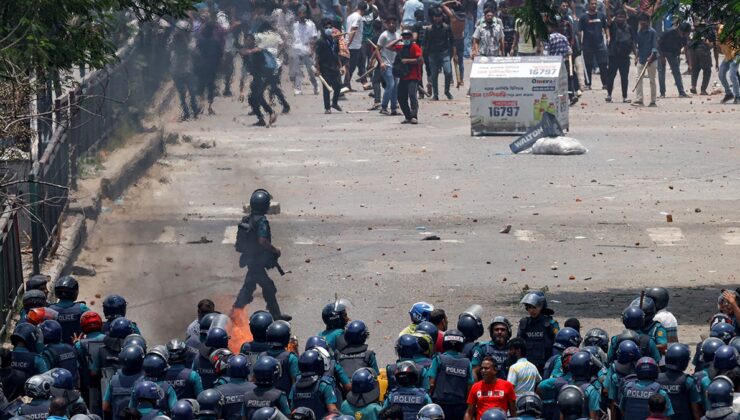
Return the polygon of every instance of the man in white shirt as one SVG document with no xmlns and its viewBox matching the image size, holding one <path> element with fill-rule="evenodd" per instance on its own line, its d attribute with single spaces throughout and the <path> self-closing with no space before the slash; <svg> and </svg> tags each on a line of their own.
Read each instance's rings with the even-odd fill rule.
<svg viewBox="0 0 740 420">
<path fill-rule="evenodd" d="M 351 81 L 353 73 L 357 69 L 360 75 L 365 72 L 365 62 L 362 52 L 362 44 L 364 25 L 363 15 L 367 12 L 368 8 L 367 4 L 362 0 L 357 6 L 356 11 L 348 16 L 346 22 L 346 40 L 348 48 L 350 52 L 350 57 L 349 68 L 345 75 L 344 85 L 351 90 Z"/>
<path fill-rule="evenodd" d="M 291 52 L 290 69 L 290 77 L 293 82 L 294 90 L 295 95 L 302 95 L 303 69 L 305 67 L 313 88 L 314 95 L 318 95 L 318 88 L 317 81 L 314 75 L 313 64 L 313 51 L 315 42 L 318 38 L 318 32 L 313 21 L 307 19 L 307 9 L 302 5 L 298 10 L 298 19 L 293 25 L 293 37 L 294 41 Z"/>
<path fill-rule="evenodd" d="M 386 115 L 399 115 L 398 111 L 397 90 L 398 79 L 393 76 L 393 65 L 396 56 L 396 52 L 392 45 L 398 37 L 395 17 L 388 16 L 385 21 L 386 29 L 380 36 L 378 40 L 378 45 L 380 48 L 381 61 L 380 66 L 380 71 L 385 84 L 385 89 L 382 97 L 380 113 Z M 389 103 L 391 108 L 390 113 L 388 110 Z"/>
</svg>

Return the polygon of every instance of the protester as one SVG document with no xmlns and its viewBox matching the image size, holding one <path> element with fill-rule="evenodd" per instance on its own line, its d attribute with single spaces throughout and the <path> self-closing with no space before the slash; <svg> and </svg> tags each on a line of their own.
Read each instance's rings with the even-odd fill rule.
<svg viewBox="0 0 740 420">
<path fill-rule="evenodd" d="M 386 115 L 399 115 L 398 110 L 398 106 L 397 87 L 399 80 L 393 73 L 393 67 L 396 57 L 396 51 L 392 48 L 388 48 L 389 45 L 395 42 L 399 37 L 397 33 L 396 20 L 394 17 L 388 17 L 385 24 L 386 29 L 380 36 L 378 40 L 378 45 L 380 48 L 380 54 L 381 60 L 379 64 L 379 70 L 385 86 L 380 104 L 380 113 Z M 390 105 L 390 113 L 387 107 Z"/>
<path fill-rule="evenodd" d="M 450 60 L 451 55 L 456 56 L 455 42 L 450 27 L 443 20 L 443 15 L 437 9 L 433 9 L 430 13 L 432 17 L 432 24 L 426 31 L 424 44 L 422 48 L 428 55 L 431 74 L 432 96 L 432 100 L 439 100 L 438 76 L 441 69 L 444 74 L 444 93 L 448 100 L 453 99 L 450 89 L 452 81 L 452 70 Z"/>
<path fill-rule="evenodd" d="M 642 73 L 644 68 L 647 67 L 645 75 L 649 80 L 650 86 L 650 107 L 657 107 L 656 100 L 657 93 L 656 78 L 657 67 L 656 62 L 658 52 L 657 47 L 657 34 L 653 28 L 649 26 L 649 16 L 642 13 L 639 17 L 639 29 L 636 40 L 637 48 L 637 54 L 635 57 L 635 64 L 637 67 L 638 75 Z M 636 100 L 631 104 L 634 106 L 644 106 L 643 89 L 643 79 L 640 79 L 637 83 Z"/>
<path fill-rule="evenodd" d="M 488 8 L 484 13 L 484 21 L 482 25 L 477 26 L 472 36 L 473 44 L 471 57 L 473 60 L 477 56 L 503 56 L 505 52 L 504 34 L 502 28 L 494 23 L 494 11 Z"/>
<path fill-rule="evenodd" d="M 684 89 L 682 77 L 680 70 L 680 61 L 681 51 L 687 47 L 687 40 L 691 31 L 691 24 L 684 22 L 677 27 L 669 29 L 661 34 L 658 40 L 658 45 L 660 57 L 658 64 L 658 72 L 661 98 L 665 97 L 666 92 L 665 79 L 666 61 L 670 67 L 680 98 L 689 98 Z"/>
<path fill-rule="evenodd" d="M 338 105 L 338 101 L 341 91 L 342 86 L 340 69 L 342 66 L 339 48 L 339 43 L 334 34 L 335 29 L 333 28 L 331 20 L 325 18 L 322 23 L 323 31 L 320 39 L 316 43 L 316 61 L 315 65 L 316 73 L 316 77 L 323 80 L 323 98 L 325 113 L 330 114 L 332 108 L 342 113 L 342 108 Z"/>
<path fill-rule="evenodd" d="M 312 69 L 314 62 L 313 57 L 315 44 L 319 37 L 319 34 L 313 22 L 308 19 L 308 10 L 302 6 L 298 11 L 298 19 L 293 25 L 293 43 L 291 51 L 291 79 L 293 80 L 294 94 L 298 96 L 302 94 L 303 71 L 305 67 L 307 73 L 315 95 L 318 95 L 318 83 Z"/>
<path fill-rule="evenodd" d="M 627 14 L 623 9 L 619 9 L 616 13 L 615 19 L 609 23 L 610 42 L 609 44 L 608 73 L 606 81 L 607 97 L 605 98 L 606 102 L 611 102 L 614 83 L 618 72 L 620 76 L 622 99 L 622 103 L 629 103 L 628 94 L 629 73 L 630 65 L 630 54 L 637 56 L 635 45 L 635 35 L 627 23 Z"/>
<path fill-rule="evenodd" d="M 393 75 L 400 79 L 397 93 L 399 105 L 406 119 L 401 123 L 418 124 L 418 111 L 419 107 L 417 99 L 417 87 L 421 80 L 422 49 L 412 40 L 413 35 L 410 29 L 404 29 L 401 34 L 401 37 L 389 43 L 386 48 L 395 50 L 396 54 L 395 60 L 393 66 Z M 398 45 L 400 41 L 403 45 Z"/>
<path fill-rule="evenodd" d="M 728 39 L 718 45 L 724 57 L 719 69 L 720 80 L 724 89 L 725 94 L 721 102 L 726 103 L 733 100 L 734 104 L 740 103 L 740 81 L 738 77 L 738 68 L 740 60 L 738 53 L 738 49 Z M 728 72 L 733 89 L 730 89 L 730 84 L 727 79 Z M 721 34 L 726 26 L 720 28 L 719 33 Z"/>
<path fill-rule="evenodd" d="M 607 66 L 608 62 L 608 53 L 605 42 L 609 44 L 609 34 L 607 31 L 607 19 L 604 13 L 597 11 L 597 0 L 589 0 L 588 5 L 588 11 L 580 17 L 579 26 L 583 58 L 585 63 L 587 79 L 585 82 L 586 89 L 591 89 L 593 79 L 592 74 L 595 62 L 597 64 L 601 81 L 603 86 L 607 86 L 606 79 L 608 72 Z"/>
</svg>

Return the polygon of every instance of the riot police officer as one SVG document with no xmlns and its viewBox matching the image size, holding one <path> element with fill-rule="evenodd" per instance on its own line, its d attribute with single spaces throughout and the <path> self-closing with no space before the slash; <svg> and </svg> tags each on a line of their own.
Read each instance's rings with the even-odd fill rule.
<svg viewBox="0 0 740 420">
<path fill-rule="evenodd" d="M 158 406 L 158 401 L 163 400 L 163 391 L 154 381 L 144 380 L 137 383 L 134 389 L 132 403 L 136 401 L 134 408 L 139 412 L 142 420 L 152 420 L 156 417 L 166 415 Z"/>
<path fill-rule="evenodd" d="M 733 346 L 723 345 L 715 351 L 714 359 L 712 363 L 716 375 L 729 375 L 733 371 L 737 372 L 740 370 L 738 367 L 738 352 Z"/>
<path fill-rule="evenodd" d="M 353 373 L 351 383 L 351 390 L 342 404 L 340 409 L 343 414 L 350 415 L 354 418 L 360 418 L 377 419 L 382 407 L 378 403 L 380 395 L 379 383 L 375 377 L 375 373 L 368 368 L 360 368 Z"/>
<path fill-rule="evenodd" d="M 56 319 L 60 324 L 62 328 L 62 341 L 67 343 L 72 344 L 74 339 L 79 336 L 82 332 L 80 324 L 80 319 L 83 313 L 89 310 L 84 302 L 76 302 L 79 292 L 79 286 L 77 281 L 71 276 L 63 276 L 56 281 L 54 287 L 54 293 L 58 299 L 57 303 L 48 306 L 59 314 Z"/>
<path fill-rule="evenodd" d="M 66 369 L 73 374 L 75 383 L 77 382 L 79 373 L 78 369 L 77 356 L 73 346 L 63 341 L 63 329 L 59 322 L 52 320 L 46 320 L 40 324 L 39 328 L 42 334 L 45 347 L 42 356 L 46 361 L 50 368 L 61 367 Z"/>
<path fill-rule="evenodd" d="M 199 406 L 198 414 L 197 418 L 200 420 L 216 420 L 222 418 L 222 411 L 224 404 L 224 396 L 218 391 L 214 389 L 206 389 L 200 393 L 197 398 L 197 402 Z"/>
<path fill-rule="evenodd" d="M 74 345 L 80 372 L 80 388 L 83 399 L 93 413 L 98 415 L 102 415 L 102 410 L 100 406 L 101 394 L 99 378 L 92 379 L 90 367 L 93 361 L 97 359 L 100 350 L 104 345 L 103 340 L 105 336 L 102 332 L 102 320 L 99 314 L 93 311 L 87 311 L 81 317 L 80 322 L 84 337 L 75 343 Z"/>
<path fill-rule="evenodd" d="M 292 408 L 305 407 L 310 408 L 318 418 L 324 418 L 327 413 L 337 411 L 337 399 L 334 392 L 335 386 L 331 377 L 324 376 L 330 367 L 330 361 L 315 349 L 302 352 L 298 360 L 300 374 L 292 388 L 290 394 L 289 399 L 292 403 Z"/>
<path fill-rule="evenodd" d="M 674 315 L 666 309 L 668 305 L 670 296 L 668 290 L 662 287 L 651 287 L 645 289 L 645 296 L 653 299 L 655 303 L 656 312 L 654 319 L 659 322 L 665 329 L 668 343 L 677 343 L 678 341 L 677 321 Z"/>
<path fill-rule="evenodd" d="M 23 307 L 22 308 L 19 315 L 19 321 L 26 321 L 28 313 L 35 308 L 40 308 L 48 306 L 47 298 L 46 294 L 40 290 L 28 290 L 23 294 L 22 303 Z"/>
<path fill-rule="evenodd" d="M 223 383 L 214 388 L 224 396 L 224 405 L 222 411 L 222 418 L 229 420 L 237 420 L 241 419 L 241 413 L 244 400 L 244 395 L 248 392 L 253 390 L 256 386 L 247 380 L 249 373 L 249 363 L 246 357 L 241 354 L 231 356 L 228 360 L 227 377 L 223 378 Z"/>
<path fill-rule="evenodd" d="M 344 329 L 349 322 L 350 321 L 347 312 L 347 302 L 336 298 L 336 301 L 332 303 L 326 304 L 322 310 L 321 316 L 325 326 L 325 330 L 317 334 L 325 339 L 332 350 L 336 350 L 336 340 L 344 333 Z"/>
<path fill-rule="evenodd" d="M 469 388 L 474 382 L 473 371 L 470 360 L 462 354 L 465 338 L 461 331 L 455 330 L 450 330 L 444 333 L 443 342 L 444 353 L 435 355 L 427 375 L 430 379 L 430 390 L 432 401 L 440 406 L 450 419 L 462 419 L 467 409 L 467 396 Z"/>
<path fill-rule="evenodd" d="M 425 390 L 417 386 L 419 378 L 419 372 L 416 364 L 410 361 L 405 361 L 398 364 L 396 371 L 394 372 L 395 380 L 398 386 L 390 392 L 384 402 L 384 409 L 395 404 L 401 406 L 404 416 L 404 420 L 416 420 L 416 416 L 420 409 L 424 406 L 433 402 Z"/>
<path fill-rule="evenodd" d="M 24 384 L 26 379 L 26 375 L 18 369 L 12 368 L 12 354 L 10 350 L 6 348 L 0 348 L 0 384 L 2 384 L 2 392 L 9 402 L 24 394 L 23 393 Z M 0 398 L 0 407 L 2 404 L 2 398 Z"/>
<path fill-rule="evenodd" d="M 257 189 L 252 194 L 250 198 L 251 213 L 243 218 L 238 226 L 237 237 L 235 248 L 241 255 L 239 262 L 240 267 L 247 266 L 247 273 L 242 287 L 235 301 L 233 306 L 240 309 L 252 302 L 256 286 L 260 285 L 267 305 L 267 309 L 276 320 L 289 321 L 293 318 L 286 314 L 282 314 L 276 296 L 277 290 L 273 281 L 268 275 L 266 270 L 275 267 L 282 252 L 271 243 L 271 233 L 266 214 L 270 206 L 271 195 L 265 189 Z"/>
<path fill-rule="evenodd" d="M 557 377 L 562 375 L 561 358 L 559 357 L 566 348 L 571 347 L 579 347 L 582 341 L 580 333 L 574 329 L 569 327 L 565 327 L 559 331 L 555 337 L 555 341 L 553 345 L 554 353 L 547 361 L 544 366 L 543 379 L 546 379 L 552 376 Z"/>
<path fill-rule="evenodd" d="M 285 349 L 290 341 L 291 333 L 291 329 L 290 325 L 287 321 L 280 320 L 272 322 L 266 332 L 266 338 L 271 348 L 262 354 L 271 356 L 279 362 L 281 369 L 280 374 L 275 383 L 275 387 L 286 393 L 290 392 L 292 386 L 296 379 L 300 373 L 298 366 L 298 357 L 293 353 Z"/>
<path fill-rule="evenodd" d="M 702 402 L 701 397 L 697 389 L 695 379 L 691 376 L 685 373 L 690 360 L 690 350 L 687 345 L 679 343 L 674 343 L 668 346 L 665 355 L 665 371 L 660 373 L 657 380 L 661 385 L 668 395 L 674 411 L 673 419 L 678 420 L 692 420 L 699 416 L 701 412 L 699 406 Z"/>
<path fill-rule="evenodd" d="M 466 340 L 462 353 L 473 361 L 475 358 L 474 352 L 479 343 L 476 341 L 483 335 L 484 329 L 482 319 L 475 313 L 461 313 L 458 318 L 457 329 L 462 332 Z M 474 369 L 478 366 L 474 364 Z"/>
<path fill-rule="evenodd" d="M 499 379 L 506 379 L 508 374 L 508 349 L 507 344 L 512 335 L 512 328 L 511 324 L 507 318 L 502 316 L 495 316 L 489 324 L 489 333 L 491 337 L 491 341 L 478 344 L 473 350 L 471 361 L 476 377 L 480 368 L 481 361 L 486 357 L 490 357 L 496 362 Z"/>
<path fill-rule="evenodd" d="M 198 357 L 193 362 L 191 369 L 200 375 L 204 389 L 208 389 L 215 386 L 215 382 L 219 375 L 216 372 L 211 356 L 214 351 L 218 349 L 224 349 L 228 347 L 229 336 L 225 328 L 229 320 L 227 316 L 222 314 L 217 314 L 213 319 L 206 335 L 205 341 L 200 345 Z M 204 319 L 210 315 L 209 313 Z"/>
<path fill-rule="evenodd" d="M 165 375 L 165 379 L 173 388 L 178 399 L 196 399 L 199 394 L 203 391 L 203 387 L 200 375 L 185 365 L 188 353 L 188 349 L 184 342 L 174 339 L 168 342 L 166 346 L 169 355 L 168 360 L 169 367 Z"/>
<path fill-rule="evenodd" d="M 37 351 L 37 347 L 39 339 L 38 329 L 34 325 L 25 322 L 21 322 L 16 325 L 10 338 L 13 349 L 11 353 L 11 368 L 18 370 L 23 374 L 23 383 L 33 375 L 45 372 L 50 369 L 47 362 L 44 359 Z"/>
<path fill-rule="evenodd" d="M 661 355 L 656 343 L 649 335 L 641 332 L 642 327 L 645 323 L 645 314 L 643 310 L 636 306 L 629 306 L 622 312 L 622 319 L 625 330 L 621 333 L 612 337 L 607 358 L 610 363 L 614 360 L 615 352 L 621 342 L 626 339 L 634 341 L 638 346 L 642 355 L 645 356 L 653 357 L 656 363 L 660 361 Z"/>
<path fill-rule="evenodd" d="M 290 415 L 290 410 L 286 394 L 274 386 L 280 375 L 280 363 L 273 357 L 265 355 L 259 358 L 252 369 L 256 387 L 244 395 L 244 404 L 242 410 L 242 417 L 248 419 L 252 418 L 252 414 L 259 409 L 266 407 L 275 407 L 285 415 Z"/>
<path fill-rule="evenodd" d="M 620 409 L 624 419 L 630 419 L 647 418 L 649 415 L 648 399 L 655 393 L 660 393 L 666 400 L 666 410 L 664 414 L 667 418 L 673 415 L 672 405 L 668 395 L 656 380 L 659 374 L 659 369 L 656 361 L 649 357 L 643 357 L 636 362 L 635 368 L 637 380 L 629 381 L 625 382 L 621 394 Z"/>
<path fill-rule="evenodd" d="M 520 302 L 525 308 L 528 313 L 528 317 L 523 317 L 520 321 L 517 336 L 525 341 L 527 350 L 527 355 L 528 361 L 535 365 L 540 373 L 544 371 L 544 366 L 547 360 L 551 356 L 555 337 L 559 330 L 559 325 L 552 317 L 554 311 L 547 306 L 547 301 L 544 293 L 538 291 L 527 293 Z"/>
<path fill-rule="evenodd" d="M 109 329 L 111 324 L 116 318 L 126 317 L 127 309 L 127 302 L 124 297 L 116 294 L 107 295 L 103 302 L 103 313 L 106 320 L 103 325 L 102 331 L 106 334 Z M 135 322 L 131 321 L 133 332 L 137 334 L 142 334 Z"/>
<path fill-rule="evenodd" d="M 25 384 L 25 392 L 26 396 L 31 398 L 30 402 L 22 404 L 17 410 L 16 415 L 21 416 L 27 419 L 46 419 L 48 415 L 50 405 L 51 387 L 53 380 L 49 375 L 42 374 L 33 376 L 28 379 Z"/>
<path fill-rule="evenodd" d="M 425 389 L 429 389 L 428 382 L 427 369 L 416 362 L 421 358 L 421 348 L 417 339 L 412 334 L 406 334 L 399 337 L 396 343 L 395 349 L 398 357 L 397 362 L 387 365 L 386 369 L 388 380 L 388 390 L 391 391 L 397 386 L 395 375 L 401 363 L 410 361 L 416 365 L 418 373 L 417 378 L 418 381 L 416 385 Z"/>
<path fill-rule="evenodd" d="M 91 377 L 91 381 L 96 381 L 100 383 L 100 388 L 101 392 L 105 392 L 111 379 L 120 366 L 118 356 L 122 350 L 124 341 L 133 331 L 131 322 L 125 318 L 119 318 L 113 321 L 109 330 L 103 339 L 103 346 L 97 350 L 97 357 L 91 360 L 90 367 Z"/>
<path fill-rule="evenodd" d="M 185 361 L 186 366 L 192 366 L 194 360 L 199 356 L 201 348 L 207 337 L 208 332 L 214 320 L 221 315 L 219 312 L 213 312 L 205 315 L 199 320 L 199 334 L 188 336 L 185 341 L 188 350 Z"/>
<path fill-rule="evenodd" d="M 668 339 L 667 333 L 662 324 L 654 319 L 657 311 L 655 302 L 650 296 L 646 296 L 643 298 L 637 297 L 631 302 L 630 306 L 640 307 L 644 311 L 645 317 L 643 327 L 638 330 L 641 333 L 647 335 L 655 341 L 657 347 L 661 354 L 667 349 Z"/>
<path fill-rule="evenodd" d="M 608 354 L 609 348 L 609 338 L 608 333 L 604 330 L 600 328 L 593 328 L 588 330 L 584 336 L 582 345 L 585 347 L 591 346 L 595 346 L 601 349 L 605 353 L 603 354 Z"/>
<path fill-rule="evenodd" d="M 341 364 L 337 363 L 334 358 L 337 353 L 333 353 L 325 339 L 319 336 L 311 336 L 306 341 L 304 349 L 307 350 L 316 350 L 329 361 L 330 366 L 324 375 L 330 380 L 335 389 L 335 394 L 340 404 L 342 395 L 350 391 L 350 380 Z M 340 387 L 343 389 L 340 391 Z"/>
<path fill-rule="evenodd" d="M 337 361 L 346 373 L 351 374 L 363 367 L 372 369 L 376 375 L 379 373 L 375 352 L 368 349 L 366 341 L 369 336 L 369 331 L 365 323 L 359 320 L 351 321 L 346 327 L 343 335 L 337 336 L 335 357 Z"/>
<path fill-rule="evenodd" d="M 597 378 L 593 377 L 593 363 L 594 357 L 587 351 L 580 351 L 571 357 L 569 365 L 569 370 L 572 376 L 572 384 L 578 387 L 583 393 L 585 397 L 584 405 L 582 411 L 583 417 L 600 418 L 601 413 L 601 393 L 602 385 Z"/>
<path fill-rule="evenodd" d="M 66 403 L 66 413 L 69 418 L 77 414 L 88 414 L 88 408 L 76 387 L 77 385 L 71 372 L 63 368 L 55 368 L 47 372 L 52 378 L 51 394 L 53 398 L 59 397 L 63 398 Z"/>
<path fill-rule="evenodd" d="M 583 408 L 585 404 L 585 397 L 583 391 L 578 387 L 571 385 L 567 385 L 561 389 L 557 399 L 557 404 L 563 420 L 586 420 L 591 417 L 583 417 Z"/>
<path fill-rule="evenodd" d="M 629 381 L 633 381 L 637 379 L 635 371 L 635 364 L 642 356 L 636 343 L 630 340 L 625 340 L 620 343 L 616 351 L 616 361 L 609 367 L 606 377 L 607 395 L 612 412 L 617 413 L 619 409 L 619 404 L 622 398 L 622 391 L 625 383 Z"/>
<path fill-rule="evenodd" d="M 399 337 L 405 334 L 412 334 L 415 332 L 417 325 L 424 321 L 430 321 L 431 317 L 431 313 L 434 309 L 433 305 L 429 303 L 421 301 L 414 303 L 409 311 L 410 321 L 411 319 L 411 324 L 405 328 L 399 333 Z"/>
<path fill-rule="evenodd" d="M 104 412 L 114 420 L 118 420 L 123 418 L 124 409 L 128 407 L 135 384 L 139 382 L 143 375 L 142 367 L 145 356 L 145 351 L 140 345 L 130 345 L 124 347 L 118 355 L 118 361 L 120 365 L 120 369 L 113 375 L 105 391 L 102 407 Z M 111 330 L 115 327 L 112 325 Z"/>
<path fill-rule="evenodd" d="M 717 376 L 707 388 L 707 396 L 708 404 L 706 413 L 702 420 L 736 420 L 739 415 L 733 411 L 733 384 L 731 380 L 725 376 Z"/>
<path fill-rule="evenodd" d="M 694 375 L 704 400 L 703 403 L 705 410 L 709 403 L 707 399 L 707 388 L 718 374 L 714 365 L 715 354 L 724 344 L 721 340 L 715 337 L 710 337 L 703 341 L 701 347 L 701 358 L 703 369 L 701 370 L 696 369 Z"/>
<path fill-rule="evenodd" d="M 267 341 L 266 334 L 267 329 L 274 320 L 268 311 L 259 310 L 250 315 L 249 322 L 249 326 L 253 341 L 243 343 L 240 350 L 240 353 L 245 355 L 249 362 L 250 366 L 253 366 L 260 354 L 270 349 L 270 346 Z"/>
<path fill-rule="evenodd" d="M 169 367 L 167 363 L 169 356 L 168 352 L 165 347 L 160 345 L 155 347 L 148 351 L 142 364 L 142 368 L 144 372 L 144 380 L 153 382 L 159 387 L 162 397 L 157 400 L 154 407 L 165 413 L 170 413 L 178 399 L 174 388 L 170 383 L 165 380 L 167 371 Z M 135 395 L 130 404 L 130 407 L 137 408 L 137 401 Z"/>
</svg>

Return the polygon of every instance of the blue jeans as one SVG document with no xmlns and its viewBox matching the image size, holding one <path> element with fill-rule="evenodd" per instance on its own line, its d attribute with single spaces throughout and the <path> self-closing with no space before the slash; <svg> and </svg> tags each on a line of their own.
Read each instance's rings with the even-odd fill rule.
<svg viewBox="0 0 740 420">
<path fill-rule="evenodd" d="M 730 61 L 724 60 L 721 64 L 719 70 L 720 81 L 724 88 L 726 95 L 730 93 L 730 87 L 727 78 L 727 74 L 729 70 L 730 75 L 730 79 L 732 84 L 732 93 L 736 98 L 740 98 L 740 81 L 737 74 L 738 68 L 738 63 L 735 61 Z"/>
<path fill-rule="evenodd" d="M 666 70 L 666 63 L 669 65 L 677 88 L 680 95 L 684 95 L 685 91 L 683 86 L 682 77 L 679 66 L 680 64 L 680 56 L 678 55 L 666 53 L 662 53 L 658 61 L 658 74 L 660 95 L 664 96 L 666 92 L 666 84 L 665 80 Z"/>
<path fill-rule="evenodd" d="M 392 70 L 392 66 L 386 66 L 386 70 L 381 70 L 381 75 L 385 83 L 385 89 L 383 93 L 381 105 L 381 109 L 387 109 L 389 101 L 392 110 L 396 110 L 398 106 L 397 91 L 398 79 L 393 76 Z"/>
<path fill-rule="evenodd" d="M 452 78 L 452 71 L 449 51 L 444 51 L 442 52 L 430 52 L 429 55 L 430 76 L 434 98 L 438 97 L 438 75 L 441 69 L 444 73 L 445 85 L 445 93 L 449 92 Z"/>
<path fill-rule="evenodd" d="M 474 32 L 475 28 L 475 19 L 472 17 L 466 17 L 465 23 L 464 34 L 464 57 L 469 58 L 471 54 L 472 48 L 472 36 Z"/>
</svg>

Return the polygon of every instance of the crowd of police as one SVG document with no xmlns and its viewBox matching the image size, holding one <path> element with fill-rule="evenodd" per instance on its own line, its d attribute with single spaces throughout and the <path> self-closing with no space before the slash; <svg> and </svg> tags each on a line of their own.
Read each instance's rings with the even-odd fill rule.
<svg viewBox="0 0 740 420">
<path fill-rule="evenodd" d="M 508 418 L 589 419 L 735 419 L 734 393 L 740 386 L 736 313 L 740 312 L 735 292 L 723 291 L 718 302 L 719 312 L 711 319 L 710 336 L 698 345 L 693 358 L 694 374 L 686 373 L 692 357 L 689 346 L 678 343 L 676 318 L 666 309 L 670 296 L 666 288 L 648 288 L 623 311 L 624 330 L 610 337 L 604 329 L 592 328 L 581 335 L 580 321 L 571 317 L 561 330 L 543 292 L 531 291 L 521 301 L 528 315 L 519 321 L 516 337 L 511 323 L 504 316 L 495 316 L 487 327 L 491 340 L 479 341 L 485 332 L 481 307 L 475 304 L 459 316 L 455 328 L 449 328 L 445 312 L 421 301 L 409 310 L 411 324 L 400 333 L 395 346 L 398 359 L 382 370 L 368 344 L 369 329 L 363 321 L 349 319 L 347 302 L 339 299 L 325 306 L 321 314 L 326 330 L 308 338 L 300 354 L 289 323 L 260 310 L 251 314 L 247 323 L 253 340 L 242 343 L 230 343 L 231 319 L 215 310 L 213 303 L 205 299 L 198 305 L 198 319 L 188 329 L 192 335 L 153 346 L 146 342 L 135 323 L 126 318 L 126 300 L 115 294 L 103 299 L 104 318 L 78 301 L 78 283 L 68 275 L 54 282 L 55 303 L 48 303 L 47 278 L 38 274 L 27 281 L 20 318 L 11 335 L 12 349 L 1 349 L 2 415 L 4 419 L 155 419 L 296 419 L 439 419 L 490 420 Z M 521 375 L 521 366 L 532 366 L 530 374 Z"/>
</svg>

